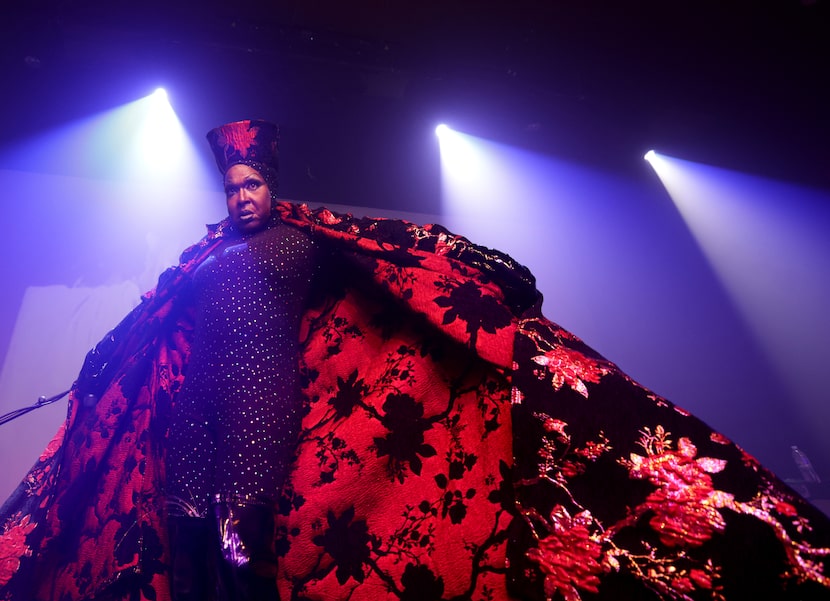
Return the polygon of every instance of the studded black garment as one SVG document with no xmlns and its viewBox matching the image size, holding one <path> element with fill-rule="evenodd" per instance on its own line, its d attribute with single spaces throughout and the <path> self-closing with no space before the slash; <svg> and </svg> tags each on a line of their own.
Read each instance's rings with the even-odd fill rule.
<svg viewBox="0 0 830 601">
<path fill-rule="evenodd" d="M 302 231 L 278 222 L 250 237 L 229 240 L 201 265 L 192 277 L 197 311 L 192 355 L 182 392 L 177 399 L 170 431 L 167 461 L 168 497 L 175 513 L 205 516 L 213 498 L 271 499 L 285 478 L 301 422 L 299 385 L 297 370 L 298 332 L 301 314 L 307 303 L 317 260 L 311 239 Z"/>
</svg>

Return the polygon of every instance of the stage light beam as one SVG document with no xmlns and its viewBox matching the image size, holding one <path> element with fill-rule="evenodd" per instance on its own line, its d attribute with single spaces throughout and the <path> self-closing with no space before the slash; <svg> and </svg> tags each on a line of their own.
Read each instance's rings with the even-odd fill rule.
<svg viewBox="0 0 830 601">
<path fill-rule="evenodd" d="M 158 88 L 144 100 L 143 113 L 135 140 L 135 164 L 138 169 L 153 177 L 166 176 L 180 165 L 187 142 L 187 138 L 170 103 L 167 92 L 162 88 Z"/>
<path fill-rule="evenodd" d="M 798 404 L 793 409 L 805 416 L 817 413 L 820 386 L 826 369 L 822 360 L 830 350 L 825 332 L 830 332 L 830 320 L 823 308 L 830 304 L 830 264 L 827 260 L 830 250 L 826 234 L 830 221 L 826 194 L 805 188 L 656 153 L 651 163 L 710 265 L 780 378 L 793 393 Z M 821 404 L 824 419 L 811 419 L 816 440 L 827 440 L 826 425 L 830 412 Z M 830 443 L 825 443 L 824 450 L 830 453 Z"/>
</svg>

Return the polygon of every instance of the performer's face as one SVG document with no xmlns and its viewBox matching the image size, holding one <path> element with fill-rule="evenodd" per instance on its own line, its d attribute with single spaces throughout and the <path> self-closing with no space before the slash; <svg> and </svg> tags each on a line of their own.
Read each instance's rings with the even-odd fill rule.
<svg viewBox="0 0 830 601">
<path fill-rule="evenodd" d="M 232 222 L 238 230 L 244 233 L 254 232 L 265 226 L 271 214 L 271 199 L 269 187 L 258 171 L 247 165 L 238 164 L 229 168 L 225 175 L 224 182 L 228 214 Z"/>
</svg>

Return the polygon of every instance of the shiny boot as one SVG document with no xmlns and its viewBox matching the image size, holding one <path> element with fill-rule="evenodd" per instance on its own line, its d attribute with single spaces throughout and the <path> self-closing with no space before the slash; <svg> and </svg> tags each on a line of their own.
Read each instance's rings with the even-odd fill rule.
<svg viewBox="0 0 830 601">
<path fill-rule="evenodd" d="M 275 547 L 276 528 L 274 506 L 252 502 L 233 501 L 214 504 L 214 514 L 220 541 L 219 587 L 221 598 L 228 601 L 278 601 L 279 597 L 276 584 L 277 568 L 277 559 Z"/>
<path fill-rule="evenodd" d="M 215 589 L 215 579 L 213 575 L 215 561 L 212 553 L 214 537 L 212 525 L 209 519 L 189 516 L 169 516 L 168 521 L 168 533 L 170 544 L 170 582 L 173 601 L 212 601 L 216 600 Z"/>
</svg>

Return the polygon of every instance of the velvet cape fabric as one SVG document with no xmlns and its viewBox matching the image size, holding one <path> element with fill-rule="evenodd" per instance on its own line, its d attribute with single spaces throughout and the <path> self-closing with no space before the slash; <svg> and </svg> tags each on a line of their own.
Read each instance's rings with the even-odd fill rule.
<svg viewBox="0 0 830 601">
<path fill-rule="evenodd" d="M 278 506 L 279 587 L 283 599 L 499 600 L 504 599 L 830 599 L 830 526 L 829 521 L 724 436 L 626 377 L 618 368 L 543 316 L 531 273 L 505 255 L 476 245 L 437 226 L 420 226 L 396 220 L 359 219 L 280 202 L 279 218 L 323 240 L 333 252 L 321 295 L 304 317 L 301 358 L 306 410 L 295 464 Z M 191 272 L 229 232 L 225 221 L 183 254 L 181 263 L 163 274 L 156 289 L 89 353 L 71 394 L 66 424 L 0 512 L 0 600 L 169 599 L 164 522 L 164 448 L 169 410 L 186 375 L 193 316 L 181 293 Z"/>
</svg>

